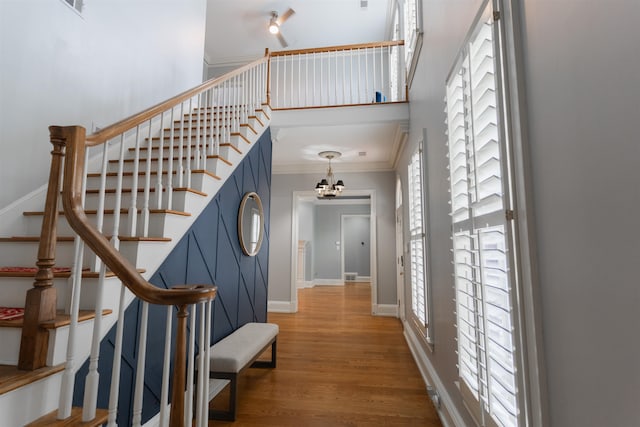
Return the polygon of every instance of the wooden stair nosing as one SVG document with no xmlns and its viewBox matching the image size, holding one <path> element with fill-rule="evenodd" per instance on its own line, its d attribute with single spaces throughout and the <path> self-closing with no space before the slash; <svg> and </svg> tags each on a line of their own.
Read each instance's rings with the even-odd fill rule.
<svg viewBox="0 0 640 427">
<path fill-rule="evenodd" d="M 0 395 L 2 395 L 34 382 L 38 381 L 51 375 L 55 374 L 64 370 L 64 364 L 59 364 L 61 365 L 43 367 L 32 371 L 19 370 L 16 366 L 4 365 L 0 365 Z"/>
<path fill-rule="evenodd" d="M 87 174 L 87 176 L 88 177 L 95 178 L 100 177 L 103 175 L 100 173 L 91 173 Z M 104 176 L 111 177 L 117 176 L 120 174 L 117 172 L 107 172 Z M 125 177 L 125 176 L 129 177 L 133 176 L 133 172 L 127 171 L 123 171 L 121 176 Z M 142 176 L 146 175 L 146 171 L 139 171 L 137 175 Z M 156 175 L 159 173 L 156 171 L 152 171 L 151 170 L 150 175 Z M 166 171 L 162 171 L 162 175 L 166 175 L 169 173 Z M 177 174 L 177 171 L 173 171 L 172 174 Z M 144 149 L 146 150 L 146 146 Z M 128 149 L 131 150 L 133 149 Z"/>
<path fill-rule="evenodd" d="M 0 242 L 18 242 L 20 243 L 25 242 L 29 243 L 36 242 L 40 242 L 40 236 L 14 236 L 10 237 L 0 238 Z M 161 237 L 140 237 L 122 236 L 118 236 L 119 241 L 171 241 L 171 238 Z M 57 242 L 73 242 L 75 238 L 74 236 L 56 236 Z M 112 236 L 104 235 L 105 239 L 111 239 Z"/>
<path fill-rule="evenodd" d="M 82 421 L 82 407 L 73 407 L 70 418 L 62 420 L 57 420 L 57 410 L 43 416 L 25 426 L 26 427 L 45 427 L 43 426 L 52 427 L 96 427 L 101 426 L 107 422 L 108 416 L 108 410 L 98 408 L 96 411 L 96 416 L 93 420 L 86 422 Z"/>
</svg>

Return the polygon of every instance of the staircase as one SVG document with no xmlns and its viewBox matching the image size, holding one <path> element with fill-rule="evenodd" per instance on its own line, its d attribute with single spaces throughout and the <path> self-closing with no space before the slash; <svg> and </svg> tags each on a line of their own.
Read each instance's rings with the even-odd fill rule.
<svg viewBox="0 0 640 427">
<path fill-rule="evenodd" d="M 88 358 L 92 361 L 86 389 L 97 387 L 97 381 L 117 381 L 119 370 L 110 380 L 108 372 L 97 372 L 100 339 L 118 322 L 124 323 L 124 309 L 136 298 L 144 299 L 143 307 L 153 303 L 168 305 L 167 330 L 171 331 L 172 305 L 180 307 L 179 313 L 187 312 L 186 305 L 192 304 L 191 330 L 195 332 L 196 307 L 201 308 L 199 330 L 204 331 L 211 314 L 211 299 L 216 289 L 195 288 L 166 290 L 149 299 L 143 295 L 149 279 L 269 125 L 271 112 L 267 102 L 266 60 L 262 59 L 87 137 L 81 128 L 50 128 L 54 146 L 51 178 L 48 194 L 42 194 L 39 203 L 51 209 L 24 211 L 9 235 L 0 236 L 0 307 L 13 308 L 13 318 L 0 321 L 0 410 L 3 426 L 50 425 L 63 417 L 66 425 L 100 425 L 107 422 L 114 426 L 117 413 L 117 385 L 115 402 L 102 409 L 95 409 L 96 391 L 86 391 L 84 408 L 70 408 L 76 369 Z M 186 359 L 173 364 L 189 363 L 184 394 L 173 400 L 172 407 L 178 408 L 178 399 L 187 403 L 184 414 L 177 415 L 171 410 L 171 425 L 182 425 L 194 418 L 204 426 L 206 413 L 202 407 L 206 394 L 195 396 L 200 406 L 191 408 L 195 367 L 194 347 L 192 343 Z M 35 289 L 55 293 L 53 302 L 39 302 L 40 306 L 54 304 L 55 315 L 29 326 L 32 317 L 28 308 L 24 317 L 19 314 L 25 306 L 25 295 Z M 142 395 L 135 397 L 133 420 L 126 420 L 133 425 L 141 425 Z M 64 179 L 56 175 L 56 151 L 65 153 Z M 175 353 L 186 353 L 187 344 L 179 329 Z M 169 421 L 169 411 L 160 414 L 160 426 Z M 168 376 L 163 381 L 163 396 L 167 404 Z M 71 168 L 79 166 L 80 173 L 74 176 Z M 42 223 L 55 223 L 52 231 Z M 169 371 L 168 350 L 164 362 Z M 85 215 L 88 225 L 79 224 Z M 182 298 L 180 302 L 172 302 L 171 297 Z M 35 369 L 18 370 L 18 365 Z"/>
</svg>

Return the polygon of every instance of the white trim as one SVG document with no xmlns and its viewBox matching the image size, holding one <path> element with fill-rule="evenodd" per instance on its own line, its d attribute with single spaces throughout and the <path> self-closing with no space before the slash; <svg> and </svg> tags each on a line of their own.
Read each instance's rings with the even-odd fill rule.
<svg viewBox="0 0 640 427">
<path fill-rule="evenodd" d="M 444 427 L 466 427 L 467 425 L 457 408 L 434 367 L 419 343 L 419 339 L 409 323 L 404 321 L 404 336 L 418 368 L 427 386 L 435 389 L 440 399 L 440 405 L 436 408 L 440 419 Z"/>
<path fill-rule="evenodd" d="M 320 278 L 318 279 L 314 279 L 312 283 L 313 283 L 313 286 L 323 285 L 326 286 L 344 286 L 345 282 L 341 279 L 340 278 L 332 279 L 324 279 Z"/>
<path fill-rule="evenodd" d="M 398 305 L 394 304 L 378 304 L 374 307 L 373 314 L 377 316 L 388 317 L 395 317 L 397 318 L 399 314 L 399 310 Z"/>
<path fill-rule="evenodd" d="M 283 301 L 269 300 L 268 302 L 267 311 L 275 313 L 297 313 L 297 305 L 292 302 L 288 301 Z"/>
<path fill-rule="evenodd" d="M 290 303 L 293 308 L 289 312 L 298 312 L 297 285 L 297 273 L 298 235 L 298 203 L 302 201 L 307 201 L 316 197 L 315 191 L 311 190 L 307 191 L 293 191 L 292 196 L 291 227 L 290 290 Z M 376 190 L 371 190 L 363 189 L 361 190 L 350 190 L 347 194 L 357 196 L 355 195 L 369 196 L 370 204 L 370 231 L 371 248 L 370 252 L 371 294 L 371 312 L 373 315 L 377 304 L 377 235 L 376 231 L 377 227 Z M 322 283 L 323 284 L 334 284 L 342 281 L 339 279 L 330 279 L 331 283 Z M 320 278 L 313 281 L 314 285 L 320 284 L 319 281 L 330 280 Z"/>
<path fill-rule="evenodd" d="M 371 276 L 356 276 L 356 282 L 371 282 Z"/>
</svg>

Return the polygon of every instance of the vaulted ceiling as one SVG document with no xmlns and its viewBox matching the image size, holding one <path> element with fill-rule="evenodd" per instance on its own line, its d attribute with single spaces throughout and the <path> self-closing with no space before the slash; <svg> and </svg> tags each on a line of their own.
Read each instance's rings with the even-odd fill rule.
<svg viewBox="0 0 640 427">
<path fill-rule="evenodd" d="M 268 26 L 272 10 L 281 14 L 291 7 L 296 12 L 281 26 L 282 34 L 289 44 L 286 50 L 375 42 L 388 40 L 391 26 L 391 0 L 208 0 L 205 58 L 208 64 L 215 66 L 233 66 L 242 64 L 261 57 L 267 48 L 271 51 L 285 50 L 274 36 L 269 33 Z M 317 156 L 318 151 L 333 150 L 342 152 L 343 156 L 333 163 L 336 171 L 392 170 L 400 145 L 402 129 L 406 128 L 406 115 L 397 110 L 391 113 L 392 119 L 384 120 L 369 107 L 345 107 L 337 114 L 326 111 L 275 112 L 272 122 L 273 152 L 273 167 L 275 173 L 296 173 L 321 170 L 326 167 L 327 161 Z M 377 106 L 373 109 L 386 108 Z"/>
</svg>

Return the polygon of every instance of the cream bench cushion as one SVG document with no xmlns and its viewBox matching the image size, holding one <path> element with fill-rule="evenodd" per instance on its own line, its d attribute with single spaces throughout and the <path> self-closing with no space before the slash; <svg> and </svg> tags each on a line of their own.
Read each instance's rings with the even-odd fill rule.
<svg viewBox="0 0 640 427">
<path fill-rule="evenodd" d="M 278 324 L 264 323 L 248 323 L 237 330 L 211 347 L 210 358 L 210 371 L 217 372 L 221 372 L 238 373 L 258 356 L 278 335 L 279 329 Z"/>
</svg>

